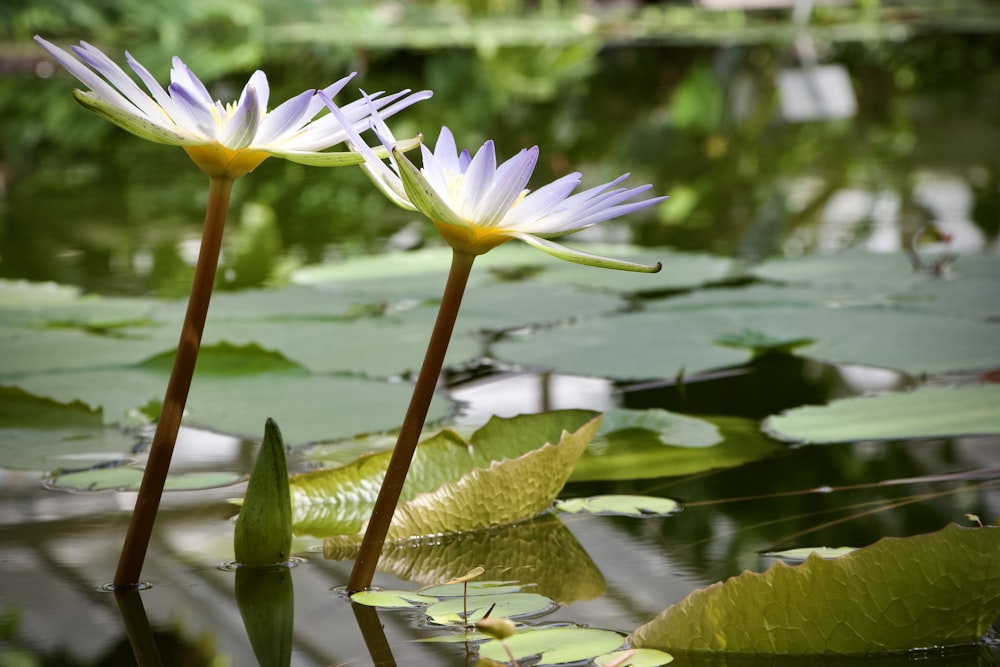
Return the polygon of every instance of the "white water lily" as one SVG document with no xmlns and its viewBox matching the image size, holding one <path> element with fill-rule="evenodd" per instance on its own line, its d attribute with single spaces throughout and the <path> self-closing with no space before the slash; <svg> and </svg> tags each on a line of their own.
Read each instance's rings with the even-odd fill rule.
<svg viewBox="0 0 1000 667">
<path fill-rule="evenodd" d="M 126 52 L 126 61 L 147 90 L 142 89 L 135 80 L 103 52 L 86 42 L 72 48 L 76 57 L 36 35 L 35 40 L 62 66 L 90 90 L 74 90 L 74 97 L 83 105 L 121 128 L 150 141 L 183 147 L 197 165 L 210 175 L 236 178 L 251 171 L 267 158 L 273 156 L 309 165 L 336 166 L 360 163 L 361 159 L 354 151 L 323 152 L 372 125 L 371 113 L 377 110 L 384 118 L 432 95 L 429 90 L 411 94 L 408 89 L 389 95 L 372 95 L 344 106 L 339 117 L 328 114 L 315 118 L 325 107 L 323 99 L 313 90 L 306 90 L 268 111 L 269 87 L 266 75 L 260 70 L 253 72 L 238 101 L 225 104 L 213 98 L 201 80 L 177 57 L 173 58 L 170 84 L 164 89 L 147 69 Z M 325 98 L 333 98 L 353 78 L 352 74 L 321 90 Z"/>
<path fill-rule="evenodd" d="M 353 130 L 347 140 L 349 146 L 364 156 L 363 169 L 390 200 L 403 208 L 418 210 L 431 219 L 436 228 L 455 251 L 472 255 L 480 255 L 512 239 L 518 239 L 560 259 L 593 266 L 633 271 L 657 272 L 662 266 L 639 264 L 600 256 L 567 247 L 550 240 L 641 209 L 663 201 L 666 197 L 629 201 L 652 187 L 647 185 L 630 188 L 614 187 L 627 178 L 627 173 L 610 182 L 573 194 L 583 179 L 580 173 L 568 174 L 532 192 L 525 188 L 537 162 L 538 148 L 525 149 L 498 166 L 493 141 L 486 141 L 473 157 L 467 150 L 459 152 L 450 129 L 442 126 L 434 151 L 421 144 L 423 167 L 418 169 L 406 156 L 375 108 L 371 108 L 374 131 L 390 154 L 388 166 Z M 333 114 L 346 120 L 341 110 L 327 97 L 321 94 Z"/>
</svg>

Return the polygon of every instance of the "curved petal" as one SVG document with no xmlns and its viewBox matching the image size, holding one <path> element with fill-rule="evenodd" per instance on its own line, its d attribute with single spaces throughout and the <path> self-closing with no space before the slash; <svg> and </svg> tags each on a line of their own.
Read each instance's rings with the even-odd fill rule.
<svg viewBox="0 0 1000 667">
<path fill-rule="evenodd" d="M 566 198 L 579 184 L 582 177 L 580 173 L 571 173 L 556 180 L 528 194 L 511 209 L 500 225 L 507 229 L 517 229 L 537 223 L 563 203 Z"/>
<path fill-rule="evenodd" d="M 256 88 L 248 87 L 245 91 L 232 116 L 228 118 L 218 132 L 218 141 L 224 146 L 232 150 L 241 150 L 251 145 L 254 140 L 261 115 L 259 110 Z"/>
<path fill-rule="evenodd" d="M 307 90 L 292 98 L 288 99 L 271 112 L 267 113 L 259 125 L 254 142 L 256 146 L 263 148 L 274 142 L 280 143 L 292 138 L 290 134 L 298 131 L 307 120 L 307 113 L 312 99 L 315 95 L 315 91 Z"/>
<path fill-rule="evenodd" d="M 516 238 L 546 253 L 563 260 L 594 267 L 646 273 L 655 273 L 661 270 L 663 264 L 648 265 L 610 258 L 580 251 L 528 234 L 520 232 L 511 232 L 509 236 Z"/>
<path fill-rule="evenodd" d="M 453 199 L 451 203 L 453 208 L 460 214 L 480 224 L 479 208 L 489 205 L 487 196 L 491 189 L 496 171 L 496 160 L 494 144 L 492 140 L 488 140 L 482 145 L 473 158 L 460 183 L 458 192 L 449 192 Z"/>
<path fill-rule="evenodd" d="M 124 95 L 126 99 L 138 109 L 155 121 L 160 113 L 154 100 L 136 84 L 134 80 L 120 67 L 102 52 L 86 42 L 81 42 L 81 46 L 72 48 L 85 64 L 105 78 L 108 82 Z"/>
<path fill-rule="evenodd" d="M 171 145 L 188 145 L 204 143 L 202 139 L 178 132 L 152 122 L 144 116 L 127 112 L 119 106 L 108 101 L 103 97 L 93 93 L 76 90 L 74 96 L 80 104 L 101 116 L 110 122 L 139 137 L 153 142 Z"/>
<path fill-rule="evenodd" d="M 496 170 L 490 190 L 476 205 L 473 219 L 481 226 L 495 227 L 504 219 L 521 196 L 537 162 L 538 150 L 537 146 L 521 152 L 505 162 Z"/>
<path fill-rule="evenodd" d="M 473 227 L 453 210 L 431 185 L 417 167 L 400 151 L 394 149 L 393 153 L 400 171 L 400 176 L 408 199 L 416 208 L 433 221 L 465 228 Z"/>
</svg>

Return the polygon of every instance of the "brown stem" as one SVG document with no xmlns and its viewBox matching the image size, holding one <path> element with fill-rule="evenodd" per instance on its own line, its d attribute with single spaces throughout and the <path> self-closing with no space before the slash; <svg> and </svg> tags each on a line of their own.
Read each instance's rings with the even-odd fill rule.
<svg viewBox="0 0 1000 667">
<path fill-rule="evenodd" d="M 348 590 L 353 593 L 370 587 L 378 559 L 394 512 L 434 394 L 475 256 L 455 251 L 436 321 L 403 423 L 349 580 Z"/>
<path fill-rule="evenodd" d="M 198 354 L 214 282 L 233 180 L 225 176 L 211 176 L 204 229 L 195 274 L 175 358 L 137 499 L 123 547 L 114 580 L 114 588 L 138 587 L 140 575 L 180 425 Z"/>
</svg>

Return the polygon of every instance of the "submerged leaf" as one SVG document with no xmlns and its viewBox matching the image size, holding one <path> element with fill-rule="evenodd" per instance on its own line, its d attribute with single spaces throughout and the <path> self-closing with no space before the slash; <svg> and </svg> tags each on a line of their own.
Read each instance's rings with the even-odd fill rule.
<svg viewBox="0 0 1000 667">
<path fill-rule="evenodd" d="M 747 572 L 695 592 L 631 634 L 632 646 L 661 648 L 666 650 L 764 655 L 872 654 L 977 642 L 1000 612 L 1000 528 L 963 528 L 951 525 L 935 533 L 906 538 L 888 538 L 831 561 L 814 555 L 800 565 L 792 566 L 779 562 L 764 573 Z"/>
<path fill-rule="evenodd" d="M 824 406 L 807 406 L 793 409 L 767 419 L 764 428 L 784 440 L 824 443 L 862 440 L 919 438 L 993 434 L 1000 433 L 1000 385 L 952 387 L 928 387 L 907 393 L 891 393 L 838 400 Z"/>
</svg>

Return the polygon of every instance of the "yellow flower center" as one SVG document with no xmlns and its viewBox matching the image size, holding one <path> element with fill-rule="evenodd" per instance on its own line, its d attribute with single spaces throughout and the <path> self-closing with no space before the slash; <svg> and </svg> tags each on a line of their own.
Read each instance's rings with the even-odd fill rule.
<svg viewBox="0 0 1000 667">
<path fill-rule="evenodd" d="M 183 148 L 199 168 L 211 176 L 225 176 L 235 179 L 252 171 L 271 155 L 267 151 L 255 150 L 250 149 L 236 150 L 229 149 L 219 144 L 204 144 L 206 145 L 184 146 Z"/>
<path fill-rule="evenodd" d="M 510 240 L 509 231 L 503 228 L 474 226 L 470 227 L 463 227 L 434 221 L 435 228 L 450 246 L 457 251 L 475 255 L 480 255 Z"/>
</svg>

